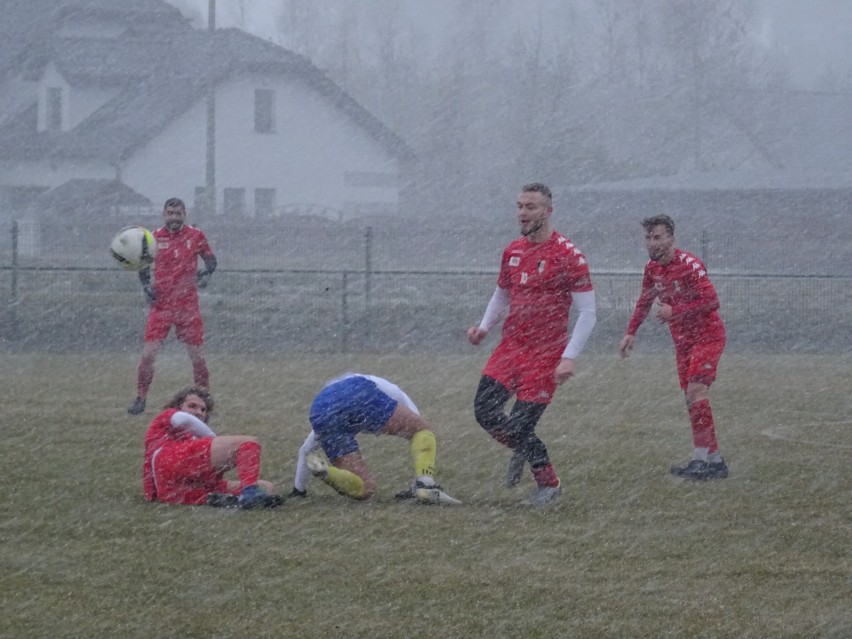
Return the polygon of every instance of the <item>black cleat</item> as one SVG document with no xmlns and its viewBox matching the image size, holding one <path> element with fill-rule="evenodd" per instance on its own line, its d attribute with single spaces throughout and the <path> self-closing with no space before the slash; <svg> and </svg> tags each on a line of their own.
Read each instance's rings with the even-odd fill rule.
<svg viewBox="0 0 852 639">
<path fill-rule="evenodd" d="M 723 479 L 728 477 L 728 469 L 723 459 L 717 462 L 709 462 L 693 459 L 685 466 L 673 466 L 671 469 L 671 474 L 679 478 L 697 481 L 702 481 L 714 479 Z"/>
<path fill-rule="evenodd" d="M 307 492 L 306 490 L 300 490 L 294 487 L 290 493 L 289 492 L 288 498 L 306 498 Z"/>
<path fill-rule="evenodd" d="M 273 508 L 280 506 L 284 503 L 284 498 L 278 495 L 274 495 L 267 492 L 255 484 L 243 488 L 238 497 L 237 502 L 238 507 L 242 509 Z"/>
<path fill-rule="evenodd" d="M 127 410 L 129 414 L 134 415 L 138 415 L 144 412 L 146 404 L 145 398 L 136 397 L 134 401 Z"/>
<path fill-rule="evenodd" d="M 207 494 L 207 505 L 218 508 L 237 508 L 239 504 L 239 499 L 237 495 L 226 493 L 219 493 L 215 492 Z"/>
</svg>

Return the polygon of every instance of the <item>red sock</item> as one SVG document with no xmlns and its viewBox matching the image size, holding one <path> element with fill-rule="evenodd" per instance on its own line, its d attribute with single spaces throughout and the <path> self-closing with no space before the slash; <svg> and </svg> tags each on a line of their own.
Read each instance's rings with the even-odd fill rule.
<svg viewBox="0 0 852 639">
<path fill-rule="evenodd" d="M 154 374 L 154 358 L 142 358 L 138 368 L 137 391 L 137 397 L 144 398 L 147 396 L 148 390 L 152 382 Z"/>
<path fill-rule="evenodd" d="M 706 448 L 709 454 L 715 453 L 719 450 L 715 434 L 715 427 L 709 400 L 702 400 L 691 405 L 688 409 L 691 423 L 693 438 L 693 444 L 695 448 Z"/>
<path fill-rule="evenodd" d="M 543 487 L 555 487 L 559 485 L 559 480 L 550 462 L 548 462 L 545 466 L 537 468 L 531 468 L 533 476 L 538 486 Z"/>
<path fill-rule="evenodd" d="M 259 478 L 260 470 L 261 444 L 254 442 L 244 442 L 239 446 L 236 456 L 236 468 L 240 483 L 241 488 L 251 485 L 257 484 Z"/>
<path fill-rule="evenodd" d="M 508 437 L 506 433 L 502 428 L 500 428 L 486 432 L 496 441 L 502 445 L 506 447 L 511 449 Z"/>
<path fill-rule="evenodd" d="M 192 362 L 194 379 L 195 385 L 205 389 L 209 389 L 209 371 L 204 359 L 198 359 Z"/>
</svg>

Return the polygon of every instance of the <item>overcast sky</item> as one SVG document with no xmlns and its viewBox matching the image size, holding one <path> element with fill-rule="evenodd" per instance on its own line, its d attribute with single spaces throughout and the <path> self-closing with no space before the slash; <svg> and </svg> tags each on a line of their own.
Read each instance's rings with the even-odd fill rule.
<svg viewBox="0 0 852 639">
<path fill-rule="evenodd" d="M 801 88 L 811 88 L 814 81 L 830 68 L 843 75 L 849 74 L 852 63 L 852 0 L 759 0 L 760 9 L 754 27 L 755 38 L 765 45 L 784 54 L 789 61 L 794 80 Z M 455 36 L 452 17 L 461 3 L 469 7 L 475 6 L 478 0 L 395 0 L 391 5 L 399 11 L 399 27 L 435 48 L 447 38 Z M 277 28 L 276 19 L 278 2 L 274 0 L 218 0 L 217 26 L 241 26 L 259 36 L 286 44 Z M 547 19 L 568 7 L 563 0 L 506 0 L 500 9 L 502 22 L 507 26 L 506 37 L 518 30 L 553 27 L 555 23 Z M 195 19 L 198 26 L 205 24 L 208 0 L 168 0 Z M 357 0 L 327 0 L 316 5 L 330 24 L 343 15 L 347 5 Z M 387 0 L 358 0 L 359 8 L 376 19 L 388 5 Z M 369 50 L 369 23 L 365 26 L 364 47 Z M 578 1 L 569 5 L 574 7 L 584 4 Z M 241 5 L 245 11 L 241 17 Z"/>
</svg>

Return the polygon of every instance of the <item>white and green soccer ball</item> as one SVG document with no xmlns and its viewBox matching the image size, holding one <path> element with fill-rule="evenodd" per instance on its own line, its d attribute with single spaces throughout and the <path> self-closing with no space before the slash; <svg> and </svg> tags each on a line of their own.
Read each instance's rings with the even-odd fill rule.
<svg viewBox="0 0 852 639">
<path fill-rule="evenodd" d="M 156 253 L 156 241 L 151 232 L 146 228 L 139 226 L 129 226 L 122 229 L 115 235 L 110 244 L 110 252 L 112 256 L 118 263 L 124 269 L 137 271 L 153 263 Z"/>
</svg>

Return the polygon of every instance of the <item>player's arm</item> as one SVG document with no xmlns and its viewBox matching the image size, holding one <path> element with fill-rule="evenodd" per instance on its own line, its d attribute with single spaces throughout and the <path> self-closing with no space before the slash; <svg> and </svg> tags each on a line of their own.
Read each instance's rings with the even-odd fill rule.
<svg viewBox="0 0 852 639">
<path fill-rule="evenodd" d="M 140 282 L 142 285 L 146 300 L 150 305 L 157 301 L 156 292 L 152 283 L 150 266 L 146 266 L 138 271 L 138 275 Z"/>
<path fill-rule="evenodd" d="M 594 290 L 573 293 L 573 307 L 578 313 L 570 339 L 563 352 L 561 361 L 555 371 L 556 384 L 561 384 L 574 375 L 575 362 L 584 348 L 596 323 L 596 298 Z"/>
<path fill-rule="evenodd" d="M 180 432 L 187 433 L 199 438 L 206 437 L 214 437 L 217 435 L 205 423 L 193 415 L 183 411 L 177 411 L 171 416 L 170 421 L 172 427 Z"/>
<path fill-rule="evenodd" d="M 484 314 L 479 326 L 469 328 L 467 332 L 468 339 L 472 344 L 477 345 L 486 337 L 490 329 L 498 323 L 508 310 L 510 302 L 509 290 L 497 286 L 487 306 Z"/>
<path fill-rule="evenodd" d="M 635 336 L 639 328 L 646 318 L 658 294 L 648 270 L 646 269 L 643 278 L 642 290 L 636 303 L 635 308 L 626 330 L 626 335 L 631 336 Z"/>
<path fill-rule="evenodd" d="M 561 358 L 576 360 L 584 348 L 596 323 L 596 300 L 595 291 L 589 291 L 572 293 L 574 308 L 578 314 L 571 337 L 563 353 Z"/>
<path fill-rule="evenodd" d="M 214 254 L 211 253 L 201 256 L 204 263 L 204 269 L 197 272 L 196 282 L 199 288 L 204 288 L 208 283 L 210 277 L 217 268 L 217 260 Z"/>
</svg>

